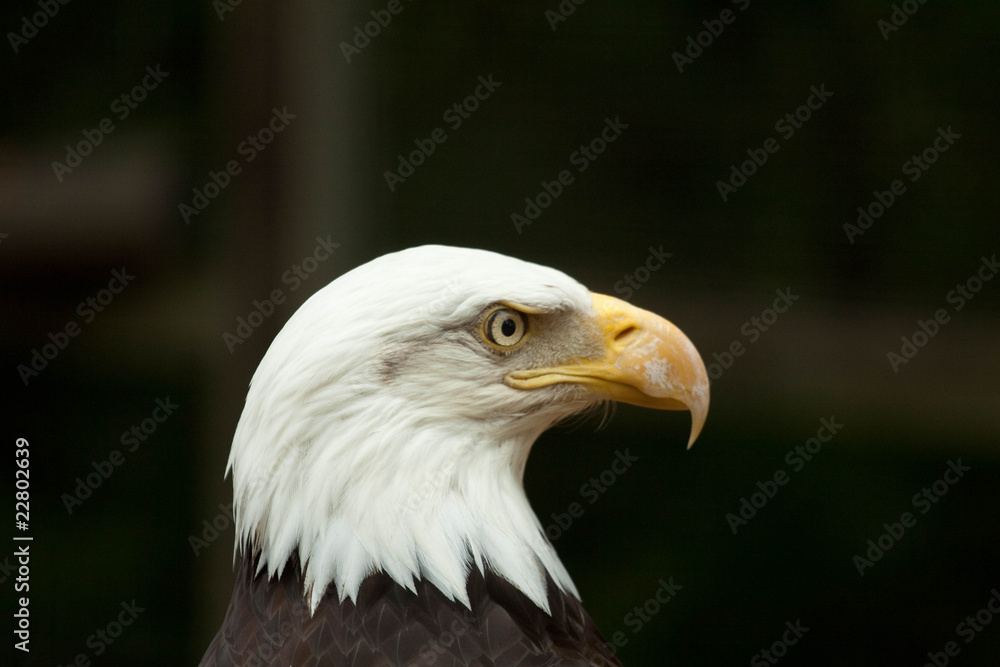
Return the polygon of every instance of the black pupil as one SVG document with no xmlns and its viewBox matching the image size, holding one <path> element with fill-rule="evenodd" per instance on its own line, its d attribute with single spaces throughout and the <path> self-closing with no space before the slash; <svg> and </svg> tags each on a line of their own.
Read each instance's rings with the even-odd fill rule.
<svg viewBox="0 0 1000 667">
<path fill-rule="evenodd" d="M 507 318 L 501 325 L 501 332 L 504 336 L 508 337 L 512 336 L 515 332 L 517 327 L 515 322 L 512 318 Z"/>
</svg>

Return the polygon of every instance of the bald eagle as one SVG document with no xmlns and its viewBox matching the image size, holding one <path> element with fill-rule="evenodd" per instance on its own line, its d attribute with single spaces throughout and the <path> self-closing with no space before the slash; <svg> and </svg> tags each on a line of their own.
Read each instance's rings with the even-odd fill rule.
<svg viewBox="0 0 1000 667">
<path fill-rule="evenodd" d="M 238 577 L 224 623 L 200 663 L 204 667 L 239 665 L 309 666 L 482 665 L 618 665 L 526 499 L 521 479 L 532 444 L 551 425 L 608 400 L 692 413 L 691 445 L 700 431 L 708 411 L 709 387 L 704 364 L 690 340 L 670 322 L 615 298 L 592 293 L 560 271 L 487 251 L 439 246 L 424 246 L 382 256 L 341 276 L 309 298 L 278 333 L 254 374 L 233 442 L 226 472 L 233 476 Z"/>
</svg>

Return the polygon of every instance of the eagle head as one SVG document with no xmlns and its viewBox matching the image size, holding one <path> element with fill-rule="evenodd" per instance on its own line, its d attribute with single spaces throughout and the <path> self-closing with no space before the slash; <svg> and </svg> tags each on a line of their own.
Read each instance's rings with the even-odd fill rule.
<svg viewBox="0 0 1000 667">
<path fill-rule="evenodd" d="M 656 408 L 691 410 L 691 445 L 701 430 L 709 406 L 709 386 L 704 364 L 690 340 L 668 321 L 617 299 L 592 293 L 561 271 L 486 251 L 439 246 L 423 246 L 385 255 L 342 275 L 308 299 L 278 333 L 255 372 L 235 435 L 227 470 L 233 477 L 238 549 L 248 551 L 268 577 L 279 576 L 295 552 L 312 611 L 331 587 L 340 600 L 356 598 L 362 580 L 380 570 L 411 591 L 416 580 L 426 579 L 450 598 L 469 605 L 465 586 L 471 568 L 491 569 L 548 612 L 547 576 L 566 592 L 580 597 L 527 501 L 521 479 L 533 441 L 550 425 L 608 400 Z"/>
</svg>

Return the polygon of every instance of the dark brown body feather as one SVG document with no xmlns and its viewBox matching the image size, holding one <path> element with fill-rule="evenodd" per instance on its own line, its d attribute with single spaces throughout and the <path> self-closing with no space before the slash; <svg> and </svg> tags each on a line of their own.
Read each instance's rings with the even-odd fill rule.
<svg viewBox="0 0 1000 667">
<path fill-rule="evenodd" d="M 339 602 L 332 586 L 311 617 L 304 596 L 298 557 L 292 556 L 279 579 L 268 580 L 266 572 L 254 577 L 254 564 L 244 561 L 223 625 L 200 663 L 201 667 L 258 666 L 331 667 L 408 666 L 417 667 L 618 665 L 592 620 L 577 599 L 560 591 L 550 578 L 547 591 L 552 615 L 546 614 L 508 582 L 488 572 L 485 577 L 474 568 L 467 586 L 472 609 L 446 598 L 436 587 L 424 581 L 418 582 L 416 595 L 400 586 L 383 573 L 370 576 L 362 584 L 355 604 L 349 600 Z"/>
</svg>

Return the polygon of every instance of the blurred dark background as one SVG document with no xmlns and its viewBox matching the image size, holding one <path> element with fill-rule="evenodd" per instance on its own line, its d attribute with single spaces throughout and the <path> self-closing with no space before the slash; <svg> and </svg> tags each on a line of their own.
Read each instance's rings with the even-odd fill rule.
<svg viewBox="0 0 1000 667">
<path fill-rule="evenodd" d="M 31 442 L 30 655 L 13 649 L 17 541 L 0 550 L 6 664 L 69 665 L 81 654 L 95 665 L 195 665 L 223 618 L 234 576 L 226 456 L 250 377 L 276 331 L 306 297 L 350 268 L 390 251 L 427 242 L 482 247 L 560 268 L 590 287 L 666 315 L 693 339 L 713 374 L 711 412 L 699 442 L 685 452 L 688 416 L 622 407 L 606 427 L 593 420 L 551 430 L 535 445 L 525 484 L 546 526 L 578 501 L 584 514 L 551 534 L 591 613 L 627 665 L 924 665 L 934 656 L 967 666 L 999 664 L 1000 618 L 986 607 L 1000 581 L 998 355 L 1000 281 L 981 280 L 997 251 L 999 7 L 989 3 L 646 2 L 401 4 L 300 1 L 16 2 L 0 9 L 4 103 L 0 109 L 0 298 L 3 311 L 5 517 L 13 516 L 15 438 Z M 627 448 L 638 460 L 591 503 L 580 491 Z M 512 221 L 564 169 L 575 179 L 528 225 Z M 223 339 L 277 288 L 286 297 L 241 344 Z M 447 137 L 402 183 L 385 178 L 439 127 Z M 860 575 L 857 562 L 906 511 L 917 521 Z M 581 173 L 573 153 L 599 136 L 610 121 L 620 133 Z M 816 435 L 823 418 L 843 427 L 803 465 L 790 453 Z M 499 83 L 457 126 L 447 110 L 475 94 L 481 78 Z M 132 603 L 142 610 L 111 644 L 94 637 Z M 744 526 L 733 521 L 760 488 L 776 491 Z M 934 503 L 913 499 L 959 461 L 970 470 L 937 485 Z M 669 578 L 682 587 L 663 608 L 649 602 Z M 732 166 L 751 174 L 723 199 L 718 182 L 733 179 Z M 777 289 L 797 297 L 785 313 L 773 312 Z M 312 261 L 319 239 L 339 245 L 326 260 Z M 658 270 L 645 270 L 652 249 L 672 254 Z M 151 420 L 159 401 L 176 406 L 161 424 Z M 786 622 L 810 629 L 789 647 Z M 906 191 L 881 207 L 895 179 Z M 859 205 L 874 216 L 858 234 Z M 785 486 L 767 487 L 778 470 L 789 475 Z M 959 624 L 979 613 L 979 632 Z"/>
</svg>

